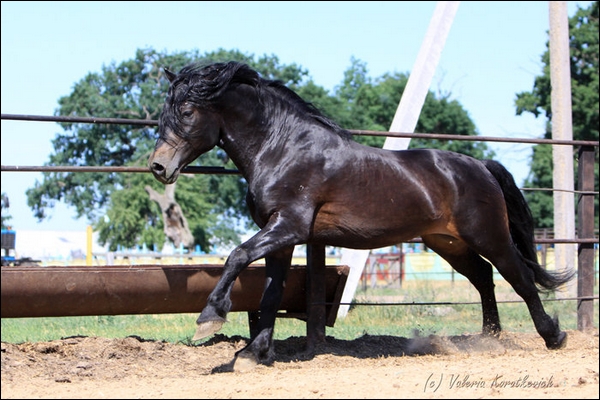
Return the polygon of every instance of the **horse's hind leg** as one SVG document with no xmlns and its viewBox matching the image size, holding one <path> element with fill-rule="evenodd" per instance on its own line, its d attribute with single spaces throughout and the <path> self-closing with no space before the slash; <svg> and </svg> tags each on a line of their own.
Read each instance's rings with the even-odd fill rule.
<svg viewBox="0 0 600 400">
<path fill-rule="evenodd" d="M 547 348 L 552 349 L 558 349 L 565 345 L 566 333 L 560 330 L 558 320 L 559 319 L 550 317 L 545 311 L 539 296 L 539 291 L 535 283 L 533 271 L 521 258 L 514 247 L 511 246 L 498 256 L 489 256 L 490 260 L 508 283 L 512 286 L 515 291 L 526 303 L 538 334 L 544 339 Z"/>
<path fill-rule="evenodd" d="M 424 243 L 443 258 L 458 272 L 467 278 L 474 286 L 480 294 L 483 320 L 482 331 L 485 334 L 495 335 L 501 332 L 501 327 L 495 293 L 495 286 L 493 280 L 493 266 L 476 253 L 468 248 L 466 244 L 458 239 L 442 235 L 436 235 L 423 237 Z"/>
<path fill-rule="evenodd" d="M 254 327 L 251 327 L 251 341 L 246 347 L 236 353 L 236 357 L 234 363 L 234 370 L 239 371 L 250 369 L 259 364 L 271 364 L 274 358 L 273 334 L 276 317 L 283 295 L 287 273 L 290 267 L 294 246 L 284 249 L 275 254 L 265 257 L 266 265 L 266 280 L 265 287 L 260 304 L 260 311 Z"/>
</svg>

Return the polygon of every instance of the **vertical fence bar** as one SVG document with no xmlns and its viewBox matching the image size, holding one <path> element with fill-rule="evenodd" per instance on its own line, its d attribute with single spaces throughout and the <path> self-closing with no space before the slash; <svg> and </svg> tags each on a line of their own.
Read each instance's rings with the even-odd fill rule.
<svg viewBox="0 0 600 400">
<path fill-rule="evenodd" d="M 581 146 L 579 150 L 578 179 L 578 186 L 580 191 L 578 209 L 578 227 L 579 239 L 583 239 L 594 238 L 594 197 L 593 193 L 594 189 L 594 147 L 590 146 Z M 579 298 L 577 301 L 577 328 L 581 331 L 593 328 L 593 314 L 594 310 L 593 301 L 591 298 L 594 294 L 594 283 L 595 279 L 594 262 L 594 243 L 580 243 L 578 247 L 578 271 L 577 294 Z M 583 297 L 589 297 L 587 300 Z"/>
<path fill-rule="evenodd" d="M 308 351 L 313 351 L 317 344 L 325 342 L 326 332 L 326 308 L 325 263 L 325 245 L 307 245 L 307 271 L 306 278 L 307 282 L 306 286 L 307 308 L 307 337 L 306 342 Z"/>
</svg>

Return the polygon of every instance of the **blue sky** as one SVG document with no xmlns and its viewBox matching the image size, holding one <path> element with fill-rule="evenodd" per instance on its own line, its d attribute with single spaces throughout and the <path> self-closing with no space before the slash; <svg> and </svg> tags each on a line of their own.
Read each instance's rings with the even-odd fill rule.
<svg viewBox="0 0 600 400">
<path fill-rule="evenodd" d="M 44 2 L 1 1 L 1 113 L 7 114 L 53 115 L 60 97 L 69 95 L 74 85 L 90 72 L 100 72 L 102 66 L 131 59 L 139 48 L 149 48 L 170 53 L 197 49 L 202 53 L 219 49 L 236 50 L 257 56 L 276 55 L 283 64 L 296 63 L 307 69 L 316 84 L 331 90 L 340 83 L 352 57 L 365 62 L 370 76 L 376 78 L 389 71 L 410 73 L 437 2 L 391 2 L 385 1 L 319 2 L 201 2 L 156 1 L 152 2 Z M 546 49 L 549 25 L 549 2 L 530 1 L 508 2 L 471 1 L 460 3 L 430 89 L 436 92 L 447 93 L 462 104 L 483 136 L 538 138 L 543 135 L 544 119 L 515 115 L 514 101 L 517 93 L 531 90 L 536 76 L 542 72 L 541 56 Z M 41 179 L 41 173 L 23 172 L 2 172 L 1 190 L 9 196 L 12 227 L 18 230 L 85 230 L 88 221 L 75 219 L 75 211 L 62 203 L 49 212 L 50 218 L 38 223 L 26 202 L 25 191 Z M 61 130 L 57 123 L 48 122 L 1 121 L 1 165 L 42 165 L 53 151 L 51 141 Z M 531 147 L 527 145 L 490 143 L 500 161 L 510 169 L 519 185 L 526 178 Z M 578 5 L 585 9 L 591 2 L 568 1 L 567 5 L 569 17 L 575 13 Z"/>
</svg>

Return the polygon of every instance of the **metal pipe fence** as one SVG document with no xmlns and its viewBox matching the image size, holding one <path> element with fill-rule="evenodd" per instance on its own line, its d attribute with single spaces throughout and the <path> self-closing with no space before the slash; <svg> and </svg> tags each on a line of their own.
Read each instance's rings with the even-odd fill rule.
<svg viewBox="0 0 600 400">
<path fill-rule="evenodd" d="M 599 143 L 594 141 L 517 138 L 510 138 L 424 133 L 410 133 L 363 130 L 348 130 L 355 135 L 433 139 L 440 140 L 457 140 L 491 142 L 560 145 L 579 146 L 579 171 L 593 171 L 594 161 L 594 155 Z M 579 245 L 579 275 L 583 271 L 588 276 L 594 277 L 594 284 L 597 284 L 594 262 L 598 241 L 598 231 L 597 227 L 591 231 L 587 228 L 576 238 L 549 238 L 546 231 L 543 237 L 536 237 L 536 243 L 544 245 L 560 243 L 570 243 Z M 158 120 L 55 116 L 26 115 L 16 114 L 2 114 L 1 119 L 12 120 L 66 123 L 103 124 L 118 124 L 136 126 L 158 126 Z M 111 172 L 150 173 L 149 169 L 142 167 L 121 166 L 117 167 L 97 166 L 16 166 L 2 165 L 0 170 L 14 172 L 74 172 L 78 173 L 93 172 Z M 591 202 L 591 215 L 589 198 L 599 195 L 594 189 L 594 176 L 592 172 L 590 181 L 590 175 L 580 175 L 579 189 L 572 192 L 580 196 L 580 204 L 586 200 L 587 208 L 579 208 L 580 220 L 594 221 L 593 198 Z M 240 174 L 237 170 L 220 167 L 210 167 L 188 166 L 181 172 L 191 174 Z M 580 302 L 585 301 L 597 300 L 599 296 L 594 296 L 592 287 L 592 292 L 581 293 L 575 298 L 561 300 L 576 300 Z M 521 190 L 542 190 L 555 191 L 555 188 L 521 188 Z M 421 243 L 420 239 L 414 239 L 407 243 Z M 582 270 L 582 263 L 586 264 Z"/>
</svg>

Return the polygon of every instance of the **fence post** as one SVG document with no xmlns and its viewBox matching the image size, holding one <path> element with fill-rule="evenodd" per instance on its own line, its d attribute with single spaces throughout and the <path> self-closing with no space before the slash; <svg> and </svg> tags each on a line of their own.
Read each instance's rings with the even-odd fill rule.
<svg viewBox="0 0 600 400">
<path fill-rule="evenodd" d="M 578 187 L 580 191 L 578 205 L 578 234 L 579 239 L 583 239 L 594 238 L 594 197 L 593 193 L 594 189 L 594 147 L 590 146 L 581 146 L 579 150 L 578 179 Z M 578 250 L 578 271 L 577 294 L 579 298 L 577 301 L 577 328 L 581 331 L 593 328 L 593 302 L 595 274 L 594 267 L 594 243 L 579 243 Z M 583 300 L 582 297 L 589 297 Z"/>
<path fill-rule="evenodd" d="M 325 245 L 319 245 L 311 244 L 307 246 L 306 296 L 307 304 L 307 336 L 306 340 L 307 346 L 307 351 L 312 352 L 318 343 L 324 343 L 326 335 L 326 307 L 325 262 Z"/>
</svg>

